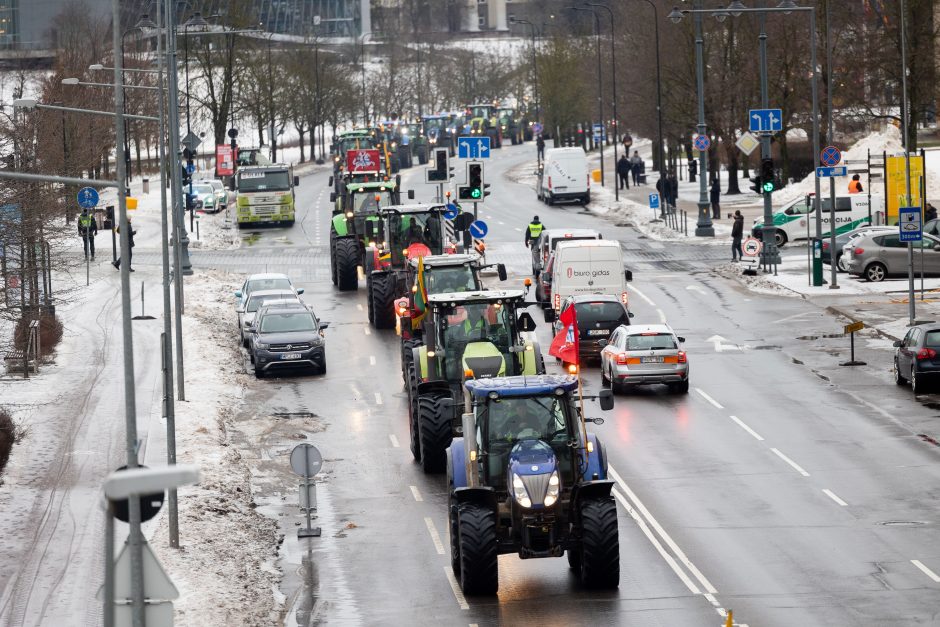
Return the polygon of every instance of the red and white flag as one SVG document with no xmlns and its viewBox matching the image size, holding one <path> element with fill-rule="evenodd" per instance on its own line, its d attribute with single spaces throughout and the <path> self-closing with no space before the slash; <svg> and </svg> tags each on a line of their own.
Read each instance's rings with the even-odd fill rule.
<svg viewBox="0 0 940 627">
<path fill-rule="evenodd" d="M 552 342 L 549 350 L 549 354 L 560 359 L 565 363 L 579 365 L 579 334 L 576 314 L 574 306 L 569 306 L 559 317 L 559 321 L 562 325 L 561 330 L 557 333 Z"/>
</svg>

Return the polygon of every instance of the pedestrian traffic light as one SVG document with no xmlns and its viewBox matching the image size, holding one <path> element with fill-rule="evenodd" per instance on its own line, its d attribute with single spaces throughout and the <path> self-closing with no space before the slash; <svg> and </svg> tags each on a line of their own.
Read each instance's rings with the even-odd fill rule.
<svg viewBox="0 0 940 627">
<path fill-rule="evenodd" d="M 435 148 L 433 158 L 434 167 L 426 170 L 426 183 L 437 183 L 446 182 L 450 179 L 452 169 L 449 165 L 449 152 L 448 148 Z"/>
<path fill-rule="evenodd" d="M 755 176 L 750 178 L 751 185 L 750 189 L 756 193 L 761 194 L 763 193 L 762 186 L 763 186 L 761 177 L 759 171 Z"/>
<path fill-rule="evenodd" d="M 483 200 L 484 196 L 483 167 L 483 162 L 467 162 L 467 184 L 469 188 L 470 199 L 478 202 Z"/>
<path fill-rule="evenodd" d="M 760 178 L 762 181 L 761 193 L 772 193 L 775 189 L 775 175 L 774 166 L 772 158 L 764 158 L 761 162 L 761 167 Z"/>
</svg>

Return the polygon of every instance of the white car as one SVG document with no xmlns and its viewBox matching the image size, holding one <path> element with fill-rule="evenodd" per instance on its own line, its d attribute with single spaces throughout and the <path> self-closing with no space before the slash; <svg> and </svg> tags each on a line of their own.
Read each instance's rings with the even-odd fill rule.
<svg viewBox="0 0 940 627">
<path fill-rule="evenodd" d="M 624 325 L 617 328 L 601 350 L 601 370 L 602 384 L 617 393 L 638 385 L 666 384 L 672 393 L 683 394 L 688 393 L 690 368 L 687 353 L 679 347 L 686 339 L 676 335 L 672 328 L 664 324 L 646 325 Z"/>
<path fill-rule="evenodd" d="M 293 290 L 254 290 L 247 298 L 243 307 L 237 310 L 240 340 L 241 344 L 247 348 L 249 336 L 248 330 L 253 324 L 256 314 L 267 302 L 277 300 L 294 299 L 300 304 L 300 300 L 297 295 Z"/>
<path fill-rule="evenodd" d="M 248 276 L 240 289 L 234 292 L 236 298 L 235 307 L 236 311 L 241 307 L 244 301 L 253 291 L 260 290 L 293 290 L 298 295 L 304 294 L 304 289 L 295 289 L 290 279 L 287 275 L 279 273 L 261 273 Z"/>
</svg>

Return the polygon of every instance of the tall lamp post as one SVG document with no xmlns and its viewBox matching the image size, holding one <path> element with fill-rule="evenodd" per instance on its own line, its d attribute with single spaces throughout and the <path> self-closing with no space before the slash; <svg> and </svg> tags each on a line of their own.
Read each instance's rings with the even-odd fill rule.
<svg viewBox="0 0 940 627">
<path fill-rule="evenodd" d="M 360 34 L 360 58 L 361 80 L 361 93 L 363 105 L 363 124 L 368 126 L 368 105 L 366 101 L 366 89 L 365 66 L 365 39 L 373 35 L 373 31 L 368 31 Z"/>
<path fill-rule="evenodd" d="M 537 26 L 528 20 L 520 19 L 512 19 L 510 23 L 516 23 L 526 25 L 530 28 L 531 32 L 532 46 L 533 83 L 536 113 L 536 121 L 540 122 L 540 102 L 539 83 L 537 65 L 537 56 L 536 39 L 538 32 Z M 541 167 L 541 153 L 537 151 L 537 158 L 538 166 Z"/>
<path fill-rule="evenodd" d="M 643 0 L 653 8 L 654 18 L 654 24 L 655 44 L 657 104 L 656 103 L 657 117 L 657 149 L 656 156 L 658 164 L 659 177 L 662 179 L 664 175 L 663 130 L 662 91 L 659 24 L 658 9 L 655 3 L 651 0 Z"/>
<path fill-rule="evenodd" d="M 588 12 L 593 15 L 594 19 L 593 23 L 596 47 L 597 73 L 598 99 L 598 121 L 601 126 L 601 135 L 599 144 L 600 152 L 600 162 L 601 186 L 604 186 L 605 182 L 604 154 L 603 153 L 605 128 L 603 110 L 603 88 L 600 47 L 600 28 L 599 15 L 592 9 L 582 7 L 570 6 L 565 8 L 572 11 Z"/>
<path fill-rule="evenodd" d="M 617 75 L 616 62 L 615 33 L 615 25 L 613 11 L 607 6 L 602 4 L 589 2 L 583 2 L 587 6 L 594 7 L 605 10 L 608 14 L 610 19 L 610 30 L 612 73 L 613 118 L 614 136 L 613 146 L 614 150 L 614 182 L 615 200 L 619 200 L 619 183 L 617 179 L 618 145 L 619 129 L 617 85 L 616 80 Z"/>
</svg>

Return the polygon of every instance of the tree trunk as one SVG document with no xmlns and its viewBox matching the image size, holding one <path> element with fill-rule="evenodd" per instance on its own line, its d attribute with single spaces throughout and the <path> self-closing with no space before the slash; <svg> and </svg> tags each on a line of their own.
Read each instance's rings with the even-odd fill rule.
<svg viewBox="0 0 940 627">
<path fill-rule="evenodd" d="M 300 124 L 297 128 L 299 135 L 300 158 L 299 162 L 304 164 L 305 160 L 305 126 Z"/>
<path fill-rule="evenodd" d="M 134 142 L 136 157 L 137 167 L 138 173 L 138 177 L 143 177 L 141 154 L 141 144 L 139 135 L 135 135 L 133 140 Z"/>
<path fill-rule="evenodd" d="M 741 193 L 739 185 L 738 173 L 739 167 L 739 157 L 737 153 L 737 148 L 735 147 L 728 151 L 728 180 L 727 189 L 724 195 L 736 195 Z"/>
</svg>

